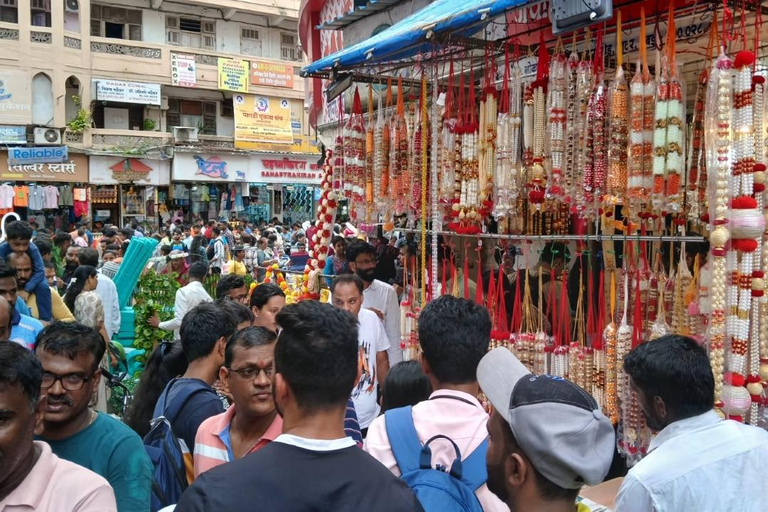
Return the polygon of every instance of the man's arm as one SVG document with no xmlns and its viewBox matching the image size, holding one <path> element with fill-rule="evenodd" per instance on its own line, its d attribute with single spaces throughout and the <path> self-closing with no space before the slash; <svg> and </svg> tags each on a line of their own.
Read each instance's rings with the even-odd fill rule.
<svg viewBox="0 0 768 512">
<path fill-rule="evenodd" d="M 657 510 L 654 505 L 653 500 L 649 492 L 642 483 L 630 474 L 625 477 L 619 489 L 615 502 L 614 512 L 652 512 Z"/>
<path fill-rule="evenodd" d="M 185 293 L 184 294 L 181 289 L 176 292 L 174 311 L 174 318 L 170 320 L 162 322 L 158 325 L 158 328 L 167 331 L 174 331 L 180 328 L 183 317 L 186 313 L 187 305 L 187 301 Z"/>
<path fill-rule="evenodd" d="M 144 448 L 142 441 L 137 435 L 133 434 L 122 439 L 119 445 L 112 455 L 109 462 L 109 476 L 108 480 L 114 489 L 115 496 L 120 508 L 120 512 L 146 512 L 150 507 L 152 482 L 153 478 L 153 468 Z"/>
<path fill-rule="evenodd" d="M 45 276 L 44 263 L 39 251 L 34 243 L 30 242 L 29 247 L 27 251 L 34 267 L 32 276 L 24 289 L 29 293 L 32 293 L 37 286 L 44 282 L 46 278 Z"/>
<path fill-rule="evenodd" d="M 76 320 L 73 315 L 70 311 L 57 291 L 51 287 L 52 307 L 53 319 L 60 321 L 67 321 L 71 322 Z"/>
<path fill-rule="evenodd" d="M 104 484 L 91 491 L 78 502 L 72 512 L 117 512 L 117 508 L 116 504 L 115 495 L 112 488 L 108 484 Z"/>
<path fill-rule="evenodd" d="M 390 288 L 387 293 L 386 308 L 385 312 L 384 326 L 390 346 L 388 347 L 389 361 L 390 366 L 394 366 L 403 360 L 402 350 L 400 348 L 400 307 L 397 299 L 397 295 L 394 289 Z"/>
<path fill-rule="evenodd" d="M 111 307 L 111 314 L 110 316 L 112 321 L 111 334 L 113 335 L 120 331 L 121 323 L 121 313 L 119 303 L 119 299 L 116 287 L 113 281 L 110 281 L 111 285 L 110 287 L 111 291 L 111 304 L 104 307 Z"/>
<path fill-rule="evenodd" d="M 388 349 L 391 347 L 385 331 L 381 322 L 376 320 L 376 357 L 377 382 L 382 386 L 390 367 Z"/>
</svg>

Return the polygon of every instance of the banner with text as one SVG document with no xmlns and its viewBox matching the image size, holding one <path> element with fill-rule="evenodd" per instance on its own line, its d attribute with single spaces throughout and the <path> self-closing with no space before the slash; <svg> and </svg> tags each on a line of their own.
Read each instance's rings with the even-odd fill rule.
<svg viewBox="0 0 768 512">
<path fill-rule="evenodd" d="M 7 152 L 0 152 L 0 179 L 19 181 L 48 181 L 78 183 L 87 183 L 89 179 L 88 157 L 82 154 L 70 153 L 67 163 L 47 163 L 39 162 L 13 165 L 9 163 Z"/>
<path fill-rule="evenodd" d="M 183 87 L 194 88 L 197 86 L 196 68 L 196 64 L 194 55 L 181 54 L 171 53 L 172 85 Z"/>
<path fill-rule="evenodd" d="M 249 62 L 247 61 L 223 58 L 218 58 L 218 89 L 224 90 L 247 93 L 249 89 Z"/>
<path fill-rule="evenodd" d="M 233 98 L 235 114 L 235 148 L 248 149 L 247 143 L 262 143 L 285 144 L 289 145 L 294 143 L 291 121 L 291 111 L 289 99 L 241 94 L 236 94 Z"/>
<path fill-rule="evenodd" d="M 293 76 L 294 78 L 294 69 L 292 64 L 278 63 L 255 60 L 251 62 L 251 84 L 255 85 L 287 88 L 292 89 L 294 85 Z"/>
<path fill-rule="evenodd" d="M 148 105 L 155 105 L 159 106 L 162 104 L 161 85 L 157 84 L 152 84 L 120 81 L 114 80 L 96 80 L 96 99 L 100 101 L 107 101 Z"/>
<path fill-rule="evenodd" d="M 0 121 L 4 124 L 30 124 L 32 119 L 32 102 L 31 83 L 27 72 L 7 69 L 0 69 Z"/>
</svg>

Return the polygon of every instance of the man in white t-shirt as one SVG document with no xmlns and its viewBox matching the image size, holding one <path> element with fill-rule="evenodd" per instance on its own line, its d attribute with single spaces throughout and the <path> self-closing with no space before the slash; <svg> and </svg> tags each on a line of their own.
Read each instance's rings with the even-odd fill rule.
<svg viewBox="0 0 768 512">
<path fill-rule="evenodd" d="M 364 438 L 368 427 L 378 415 L 380 410 L 377 398 L 378 385 L 383 382 L 389 369 L 389 362 L 387 350 L 390 346 L 382 323 L 378 316 L 371 311 L 362 308 L 363 300 L 363 281 L 356 275 L 339 275 L 333 281 L 331 287 L 334 306 L 349 312 L 357 317 L 359 323 L 358 330 L 360 378 L 352 393 L 352 399 L 354 403 L 362 433 Z"/>
</svg>

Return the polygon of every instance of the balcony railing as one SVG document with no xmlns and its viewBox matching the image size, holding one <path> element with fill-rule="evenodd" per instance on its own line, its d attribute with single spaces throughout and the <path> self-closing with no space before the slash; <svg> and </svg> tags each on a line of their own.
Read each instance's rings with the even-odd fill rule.
<svg viewBox="0 0 768 512">
<path fill-rule="evenodd" d="M 128 156 L 133 155 L 139 156 L 144 155 L 163 155 L 171 144 L 171 134 L 163 132 L 149 131 L 102 129 L 95 128 L 91 130 L 92 135 L 91 140 L 94 149 L 116 154 Z"/>
<path fill-rule="evenodd" d="M 120 55 L 139 58 L 154 59 L 162 59 L 162 49 L 154 45 L 150 45 L 140 42 L 93 37 L 91 41 L 91 51 L 95 53 L 103 53 L 113 55 Z"/>
</svg>

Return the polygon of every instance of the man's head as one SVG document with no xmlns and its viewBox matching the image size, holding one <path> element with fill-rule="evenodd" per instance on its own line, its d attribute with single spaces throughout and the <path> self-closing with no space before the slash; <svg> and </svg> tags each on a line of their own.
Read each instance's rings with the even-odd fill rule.
<svg viewBox="0 0 768 512">
<path fill-rule="evenodd" d="M 81 419 L 83 414 L 87 413 L 87 408 L 101 377 L 99 365 L 105 351 L 104 340 L 96 329 L 74 322 L 55 322 L 42 330 L 38 336 L 35 346 L 35 352 L 43 367 L 42 391 L 44 403 L 43 409 L 46 426 L 63 427 Z"/>
<path fill-rule="evenodd" d="M 216 300 L 216 302 L 220 308 L 226 311 L 234 320 L 236 324 L 236 331 L 239 331 L 252 325 L 254 318 L 253 312 L 245 305 L 239 302 L 236 302 L 226 297 Z"/>
<path fill-rule="evenodd" d="M 229 313 L 213 303 L 202 303 L 186 313 L 183 319 L 180 329 L 180 336 L 183 349 L 189 363 L 208 358 L 216 362 L 217 367 L 223 365 L 225 345 L 236 329 L 236 323 Z"/>
<path fill-rule="evenodd" d="M 34 231 L 28 222 L 19 220 L 8 223 L 5 228 L 8 242 L 13 252 L 20 253 L 25 253 L 29 249 L 29 245 Z"/>
<path fill-rule="evenodd" d="M 258 239 L 257 245 L 258 249 L 263 250 L 267 249 L 268 243 L 268 242 L 267 238 L 263 237 L 262 237 Z"/>
<path fill-rule="evenodd" d="M 208 273 L 208 267 L 206 263 L 198 261 L 191 265 L 188 271 L 188 277 L 191 282 L 193 280 L 198 281 L 203 281 Z"/>
<path fill-rule="evenodd" d="M 92 267 L 97 268 L 98 266 L 99 259 L 97 250 L 90 248 L 81 248 L 78 254 L 78 261 L 80 265 L 87 265 Z"/>
<path fill-rule="evenodd" d="M 180 250 L 174 250 L 167 256 L 167 260 L 170 265 L 171 270 L 179 275 L 183 272 L 185 265 L 185 253 Z"/>
<path fill-rule="evenodd" d="M 419 318 L 419 341 L 423 351 L 422 364 L 426 374 L 431 378 L 434 389 L 446 384 L 469 384 L 475 382 L 477 366 L 487 351 L 490 342 L 491 320 L 487 309 L 469 300 L 450 296 L 442 296 L 427 304 Z"/>
<path fill-rule="evenodd" d="M 178 242 L 180 241 L 182 236 L 182 231 L 178 228 L 173 231 L 173 235 L 172 238 L 174 242 Z"/>
<path fill-rule="evenodd" d="M 360 277 L 366 283 L 370 283 L 375 279 L 376 263 L 375 249 L 371 244 L 361 241 L 355 241 L 347 245 L 346 254 L 350 270 Z"/>
<path fill-rule="evenodd" d="M 47 282 L 50 287 L 54 287 L 56 284 L 57 275 L 56 277 L 56 268 L 54 263 L 49 261 L 44 261 L 44 267 Z"/>
<path fill-rule="evenodd" d="M 33 437 L 42 433 L 42 414 L 38 406 L 42 376 L 41 364 L 30 351 L 15 343 L 1 342 L 0 347 L 0 487 L 10 492 L 15 489 L 5 489 L 10 478 L 33 459 Z"/>
<path fill-rule="evenodd" d="M 58 233 L 54 236 L 53 241 L 55 246 L 58 247 L 61 253 L 66 253 L 68 249 L 71 245 L 71 236 L 67 233 Z"/>
<path fill-rule="evenodd" d="M 236 409 L 238 414 L 244 414 L 249 418 L 256 418 L 273 413 L 275 409 L 275 403 L 272 391 L 272 380 L 274 373 L 274 353 L 277 336 L 273 331 L 260 327 L 249 327 L 235 333 L 226 345 L 224 364 L 220 370 L 220 379 L 232 395 Z"/>
<path fill-rule="evenodd" d="M 218 237 L 220 236 L 222 231 L 219 227 L 215 226 L 212 228 L 212 232 L 214 237 Z"/>
<path fill-rule="evenodd" d="M 282 328 L 275 349 L 275 368 L 274 389 L 276 406 L 284 417 L 288 414 L 303 416 L 310 416 L 320 411 L 339 410 L 339 428 L 342 427 L 343 411 L 358 376 L 358 319 L 349 313 L 316 301 L 303 301 L 284 307 L 277 316 L 278 325 Z"/>
<path fill-rule="evenodd" d="M 0 296 L 0 341 L 9 340 L 11 336 L 13 315 L 13 306 L 2 296 Z"/>
<path fill-rule="evenodd" d="M 8 301 L 12 308 L 15 308 L 18 289 L 16 270 L 8 265 L 4 260 L 0 259 L 0 295 Z"/>
<path fill-rule="evenodd" d="M 567 245 L 561 242 L 550 242 L 545 245 L 540 255 L 539 263 L 541 268 L 553 270 L 557 275 L 567 269 L 568 262 L 570 261 L 570 251 L 567 246 Z"/>
<path fill-rule="evenodd" d="M 13 252 L 8 255 L 7 261 L 8 265 L 16 270 L 17 276 L 17 285 L 23 289 L 32 277 L 33 271 L 32 262 L 30 256 L 25 252 L 19 253 Z"/>
<path fill-rule="evenodd" d="M 42 259 L 45 261 L 50 261 L 52 257 L 52 248 L 51 244 L 48 239 L 42 240 L 38 238 L 35 240 L 35 244 L 39 251 Z"/>
<path fill-rule="evenodd" d="M 630 352 L 624 359 L 623 367 L 630 379 L 630 386 L 636 393 L 650 430 L 659 431 L 673 422 L 702 414 L 714 408 L 714 379 L 706 350 L 689 337 L 672 334 L 658 338 L 651 343 L 641 344 Z"/>
<path fill-rule="evenodd" d="M 201 234 L 201 229 L 200 225 L 196 224 L 190 227 L 190 235 L 193 237 L 197 236 Z"/>
<path fill-rule="evenodd" d="M 111 251 L 105 251 L 102 255 L 102 262 L 105 263 L 109 262 L 113 262 L 117 257 L 115 253 Z"/>
<path fill-rule="evenodd" d="M 356 275 L 343 274 L 335 277 L 331 284 L 331 292 L 333 300 L 333 305 L 338 308 L 342 309 L 351 313 L 357 318 L 362 307 L 364 285 L 361 279 Z"/>
<path fill-rule="evenodd" d="M 543 502 L 562 502 L 572 507 L 582 485 L 595 485 L 603 481 L 610 468 L 613 457 L 615 438 L 612 423 L 602 413 L 595 399 L 581 388 L 563 378 L 546 375 L 538 376 L 531 374 L 519 360 L 505 348 L 497 348 L 483 357 L 477 369 L 477 378 L 483 391 L 493 406 L 493 412 L 488 422 L 489 442 L 486 458 L 488 473 L 487 487 L 513 510 L 534 509 Z"/>
<path fill-rule="evenodd" d="M 80 264 L 79 261 L 79 256 L 81 249 L 78 245 L 70 245 L 67 250 L 65 256 L 65 266 L 70 269 L 76 267 Z"/>
<path fill-rule="evenodd" d="M 220 299 L 226 297 L 239 303 L 247 304 L 247 290 L 243 278 L 234 274 L 227 274 L 220 279 L 216 288 L 216 296 Z"/>
<path fill-rule="evenodd" d="M 245 248 L 241 245 L 236 247 L 233 251 L 233 255 L 236 260 L 240 262 L 244 261 L 245 255 Z"/>
</svg>

